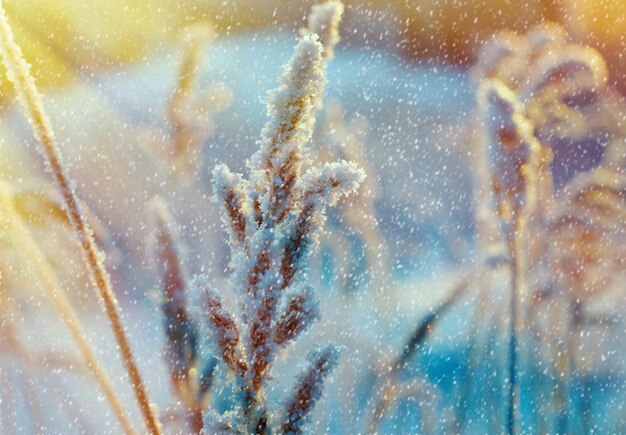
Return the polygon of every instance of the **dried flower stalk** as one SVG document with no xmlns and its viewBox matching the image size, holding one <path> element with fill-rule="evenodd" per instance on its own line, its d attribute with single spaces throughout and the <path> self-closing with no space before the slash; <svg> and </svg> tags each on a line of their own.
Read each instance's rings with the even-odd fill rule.
<svg viewBox="0 0 626 435">
<path fill-rule="evenodd" d="M 160 434 L 160 428 L 155 411 L 151 405 L 122 324 L 116 299 L 111 288 L 109 276 L 102 263 L 104 256 L 95 245 L 91 230 L 85 221 L 80 209 L 79 201 L 73 189 L 73 184 L 65 172 L 57 145 L 56 145 L 52 128 L 44 111 L 42 102 L 28 64 L 23 57 L 21 50 L 14 40 L 13 34 L 3 7 L 0 1 L 0 49 L 8 77 L 15 87 L 20 101 L 26 111 L 35 135 L 41 143 L 44 155 L 58 188 L 62 194 L 68 217 L 79 241 L 89 273 L 103 303 L 118 345 L 120 353 L 148 430 L 153 434 Z"/>
<path fill-rule="evenodd" d="M 270 93 L 267 108 L 271 118 L 262 131 L 261 149 L 247 162 L 252 176 L 249 181 L 220 164 L 214 171 L 214 199 L 222 208 L 222 219 L 229 234 L 235 267 L 231 282 L 232 289 L 245 289 L 238 293 L 243 310 L 240 325 L 238 319 L 227 310 L 215 292 L 204 279 L 199 287 L 205 294 L 205 313 L 222 360 L 233 374 L 241 394 L 238 417 L 231 416 L 226 425 L 236 431 L 247 433 L 265 433 L 278 431 L 264 392 L 277 350 L 301 335 L 319 315 L 318 303 L 303 279 L 306 262 L 324 223 L 326 208 L 355 190 L 364 177 L 363 171 L 354 164 L 342 161 L 328 164 L 319 169 L 310 169 L 303 174 L 302 168 L 309 164 L 304 147 L 310 139 L 318 102 L 325 82 L 323 48 L 315 34 L 302 37 L 290 62 L 280 80 L 280 87 Z M 322 381 L 336 361 L 336 351 L 330 346 L 314 357 L 313 366 L 302 379 L 287 407 L 282 430 L 297 433 L 321 393 Z"/>
<path fill-rule="evenodd" d="M 510 323 L 507 426 L 508 433 L 518 433 L 519 394 L 518 375 L 518 347 L 522 326 L 522 316 L 520 310 L 520 299 L 527 295 L 525 285 L 527 261 L 526 233 L 529 217 L 533 215 L 536 209 L 539 172 L 541 161 L 541 146 L 533 134 L 533 126 L 524 114 L 523 107 L 515 94 L 499 80 L 487 80 L 481 83 L 478 92 L 478 99 L 486 129 L 490 135 L 488 145 L 491 182 L 495 208 L 499 217 L 506 244 L 511 274 Z"/>
<path fill-rule="evenodd" d="M 67 326 L 86 364 L 111 406 L 125 433 L 130 434 L 136 433 L 124 408 L 113 388 L 106 371 L 99 363 L 95 354 L 84 333 L 84 329 L 67 296 L 45 256 L 39 248 L 29 231 L 16 211 L 13 204 L 12 193 L 9 187 L 2 183 L 0 187 L 0 216 L 9 233 L 18 240 L 21 248 L 34 266 L 43 283 L 42 287 L 55 305 L 62 319 Z"/>
</svg>

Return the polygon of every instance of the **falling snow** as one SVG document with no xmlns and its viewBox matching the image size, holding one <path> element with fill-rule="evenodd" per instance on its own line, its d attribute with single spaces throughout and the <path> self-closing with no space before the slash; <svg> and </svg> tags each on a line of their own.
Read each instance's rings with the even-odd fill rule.
<svg viewBox="0 0 626 435">
<path fill-rule="evenodd" d="M 223 1 L 134 0 L 84 3 L 67 0 L 0 1 L 0 407 L 0 434 L 212 434 L 217 433 L 258 434 L 626 433 L 626 56 L 626 9 L 622 1 L 483 0 Z"/>
</svg>

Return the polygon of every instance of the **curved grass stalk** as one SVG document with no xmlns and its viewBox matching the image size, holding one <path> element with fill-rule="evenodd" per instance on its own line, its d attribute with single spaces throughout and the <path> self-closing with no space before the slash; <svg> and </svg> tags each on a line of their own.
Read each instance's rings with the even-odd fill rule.
<svg viewBox="0 0 626 435">
<path fill-rule="evenodd" d="M 28 64 L 23 57 L 20 47 L 16 44 L 3 6 L 0 0 L 0 50 L 9 80 L 13 82 L 19 99 L 26 111 L 35 135 L 41 143 L 43 152 L 58 188 L 62 195 L 68 218 L 80 243 L 84 259 L 91 278 L 98 291 L 117 342 L 122 360 L 124 364 L 147 428 L 151 434 L 160 434 L 161 430 L 155 411 L 151 404 L 122 323 L 117 302 L 111 287 L 109 276 L 102 263 L 104 255 L 95 245 L 91 229 L 85 220 L 80 208 L 79 200 L 73 189 L 72 182 L 66 174 L 54 137 L 52 128 L 43 108 L 43 105 Z"/>
<path fill-rule="evenodd" d="M 422 318 L 413 330 L 404 344 L 401 353 L 392 360 L 388 372 L 382 375 L 382 382 L 379 387 L 380 392 L 370 415 L 366 433 L 378 433 L 380 424 L 400 396 L 406 393 L 407 385 L 403 385 L 401 378 L 401 373 L 407 366 L 411 360 L 430 336 L 440 318 L 448 312 L 468 290 L 469 278 L 464 276 L 443 302 Z"/>
<path fill-rule="evenodd" d="M 506 416 L 506 431 L 510 434 L 519 433 L 519 405 L 520 401 L 519 374 L 519 345 L 525 345 L 520 339 L 523 325 L 521 302 L 527 294 L 526 287 L 528 255 L 527 246 L 528 225 L 531 219 L 536 216 L 539 191 L 542 187 L 540 172 L 543 163 L 542 146 L 534 135 L 534 126 L 524 113 L 524 107 L 514 92 L 499 80 L 484 80 L 479 87 L 477 95 L 486 127 L 490 135 L 488 144 L 492 190 L 495 210 L 500 220 L 501 228 L 506 244 L 511 274 L 511 284 L 508 362 L 508 400 Z"/>
<path fill-rule="evenodd" d="M 43 283 L 43 288 L 54 303 L 62 319 L 67 326 L 89 369 L 102 390 L 126 434 L 136 434 L 131 421 L 117 395 L 114 391 L 111 383 L 106 373 L 98 361 L 96 355 L 83 332 L 83 328 L 77 315 L 73 309 L 64 290 L 60 285 L 54 271 L 13 206 L 11 195 L 8 187 L 0 182 L 0 206 L 2 219 L 9 229 L 12 235 L 19 244 L 24 254 L 30 259 Z"/>
</svg>

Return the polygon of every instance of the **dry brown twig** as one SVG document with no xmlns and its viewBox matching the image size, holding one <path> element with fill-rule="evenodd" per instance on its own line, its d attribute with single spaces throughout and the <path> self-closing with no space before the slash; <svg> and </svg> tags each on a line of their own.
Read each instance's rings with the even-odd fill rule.
<svg viewBox="0 0 626 435">
<path fill-rule="evenodd" d="M 79 200 L 75 192 L 74 187 L 63 166 L 52 128 L 43 108 L 41 98 L 30 71 L 30 67 L 23 57 L 20 47 L 15 43 L 12 30 L 1 2 L 0 3 L 0 49 L 8 77 L 15 86 L 20 103 L 24 106 L 35 135 L 42 145 L 42 150 L 57 186 L 62 195 L 68 216 L 80 244 L 89 273 L 102 301 L 118 345 L 121 356 L 147 428 L 151 434 L 160 434 L 161 430 L 155 410 L 151 404 L 122 323 L 117 302 L 111 287 L 109 276 L 103 265 L 104 254 L 95 246 L 92 233 L 81 212 Z"/>
<path fill-rule="evenodd" d="M 130 435 L 135 433 L 129 418 L 112 385 L 104 369 L 99 363 L 96 356 L 83 331 L 83 327 L 77 315 L 73 309 L 66 294 L 58 280 L 48 261 L 37 245 L 14 208 L 11 190 L 8 185 L 0 183 L 0 221 L 18 244 L 33 265 L 42 282 L 42 288 L 55 305 L 62 319 L 68 328 L 87 366 L 108 400 L 125 432 Z"/>
</svg>

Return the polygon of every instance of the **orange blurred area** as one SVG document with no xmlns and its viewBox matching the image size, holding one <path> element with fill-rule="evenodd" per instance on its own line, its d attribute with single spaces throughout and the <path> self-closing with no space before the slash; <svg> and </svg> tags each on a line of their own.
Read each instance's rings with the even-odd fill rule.
<svg viewBox="0 0 626 435">
<path fill-rule="evenodd" d="M 196 19 L 200 14 L 197 1 L 184 0 L 175 2 L 164 0 L 111 0 L 104 2 L 79 2 L 72 0 L 24 0 L 17 2 L 5 2 L 5 7 L 18 42 L 31 65 L 40 87 L 56 87 L 69 83 L 77 75 L 108 68 L 138 59 L 147 54 L 160 44 L 170 39 L 188 21 Z M 3 77 L 0 88 L 3 99 L 12 94 L 12 88 Z"/>
<path fill-rule="evenodd" d="M 604 56 L 609 66 L 610 76 L 622 93 L 626 92 L 626 0 L 597 0 L 595 1 L 569 1 L 564 10 L 562 22 L 574 37 L 589 45 L 598 49 Z"/>
<path fill-rule="evenodd" d="M 259 29 L 290 30 L 297 28 L 311 2 L 275 0 L 261 2 L 250 0 L 215 1 L 183 0 L 174 2 L 167 0 L 112 0 L 105 2 L 78 2 L 71 0 L 23 0 L 7 3 L 6 8 L 18 39 L 42 87 L 57 87 L 72 81 L 72 77 L 87 71 L 96 71 L 137 60 L 147 56 L 172 40 L 184 25 L 200 19 L 214 21 L 221 35 Z M 626 2 L 622 0 L 590 1 L 556 0 L 407 0 L 401 1 L 355 0 L 347 3 L 346 25 L 354 29 L 343 36 L 345 40 L 360 43 L 384 44 L 410 58 L 430 59 L 457 64 L 470 65 L 474 61 L 478 45 L 497 31 L 505 29 L 523 32 L 536 23 L 548 20 L 562 23 L 575 39 L 599 49 L 608 61 L 614 83 L 624 82 L 624 57 L 626 22 Z M 12 94 L 10 86 L 2 79 L 0 89 L 3 99 Z"/>
<path fill-rule="evenodd" d="M 626 1 L 622 0 L 581 1 L 571 0 L 527 0 L 523 1 L 505 0 L 424 0 L 403 2 L 399 9 L 401 17 L 405 18 L 407 33 L 402 49 L 409 57 L 432 58 L 454 63 L 470 64 L 474 62 L 478 46 L 497 31 L 504 30 L 511 30 L 523 33 L 535 24 L 544 21 L 553 21 L 562 24 L 577 42 L 592 46 L 600 51 L 607 60 L 613 81 L 619 85 L 624 82 L 624 68 L 626 64 L 624 53 L 626 46 Z M 626 87 L 621 85 L 622 92 Z"/>
<path fill-rule="evenodd" d="M 500 30 L 511 30 L 523 32 L 534 25 L 545 20 L 558 21 L 559 13 L 555 0 L 527 0 L 523 1 L 497 0 L 482 1 L 478 0 L 425 0 L 418 2 L 405 1 L 400 12 L 406 18 L 407 30 L 406 44 L 404 50 L 408 56 L 422 58 L 432 58 L 453 63 L 470 64 L 474 62 L 478 46 L 485 40 Z"/>
</svg>

